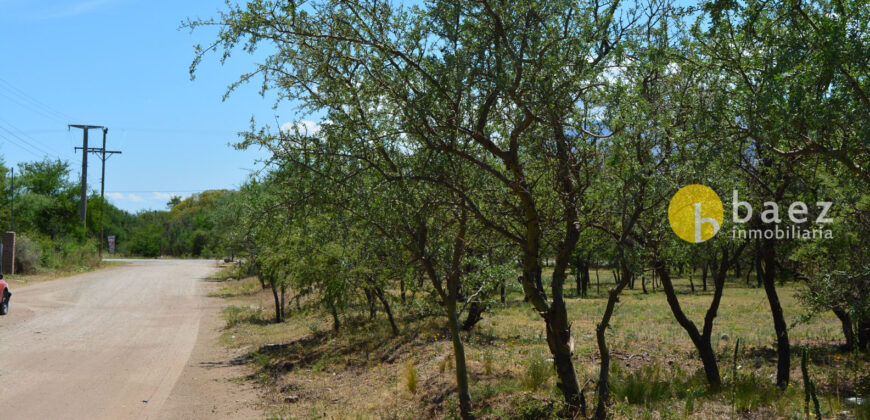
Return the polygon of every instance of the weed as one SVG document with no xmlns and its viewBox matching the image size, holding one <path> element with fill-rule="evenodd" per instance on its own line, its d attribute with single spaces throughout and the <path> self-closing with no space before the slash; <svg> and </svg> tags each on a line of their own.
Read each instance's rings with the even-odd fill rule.
<svg viewBox="0 0 870 420">
<path fill-rule="evenodd" d="M 484 352 L 482 359 L 486 375 L 491 375 L 493 371 L 493 367 L 494 359 L 493 353 L 490 351 L 486 351 L 488 352 Z"/>
<path fill-rule="evenodd" d="M 407 390 L 412 394 L 416 394 L 418 386 L 418 374 L 416 369 L 413 363 L 410 359 L 405 365 L 404 377 Z"/>
</svg>

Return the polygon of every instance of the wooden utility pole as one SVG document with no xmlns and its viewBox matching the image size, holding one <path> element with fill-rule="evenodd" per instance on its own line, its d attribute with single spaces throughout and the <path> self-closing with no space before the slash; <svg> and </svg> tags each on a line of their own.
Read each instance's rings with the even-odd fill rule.
<svg viewBox="0 0 870 420">
<path fill-rule="evenodd" d="M 114 154 L 121 154 L 121 151 L 106 151 L 106 136 L 109 128 L 103 128 L 103 139 L 101 153 L 102 168 L 101 183 L 101 202 L 100 225 L 100 238 L 99 253 L 100 259 L 102 259 L 103 249 L 103 243 L 105 239 L 104 230 L 104 224 L 105 200 L 104 196 L 105 184 L 105 170 L 107 158 Z"/>
<path fill-rule="evenodd" d="M 106 139 L 108 128 L 104 127 L 99 127 L 103 130 L 102 148 L 87 148 L 87 149 L 76 147 L 76 150 L 88 150 L 83 154 L 94 153 L 101 157 L 100 158 L 102 163 L 101 182 L 101 202 L 100 225 L 100 236 L 99 255 L 102 259 L 104 236 L 104 228 L 103 221 L 104 223 L 105 200 L 104 196 L 105 184 L 105 162 L 111 155 L 123 153 L 120 151 L 106 151 Z"/>
<path fill-rule="evenodd" d="M 14 179 L 15 181 L 14 166 L 11 170 L 11 207 L 10 220 L 11 218 L 10 225 L 10 231 L 14 231 L 14 225 L 15 217 L 14 208 L 15 188 Z"/>
<path fill-rule="evenodd" d="M 79 128 L 83 130 L 83 146 L 80 148 L 74 148 L 77 150 L 81 149 L 84 151 L 82 161 L 81 184 L 80 217 L 84 228 L 87 229 L 86 223 L 87 203 L 87 160 L 89 148 L 88 147 L 88 131 L 91 129 L 103 129 L 103 126 L 83 125 L 69 124 L 67 129 L 74 128 Z"/>
</svg>

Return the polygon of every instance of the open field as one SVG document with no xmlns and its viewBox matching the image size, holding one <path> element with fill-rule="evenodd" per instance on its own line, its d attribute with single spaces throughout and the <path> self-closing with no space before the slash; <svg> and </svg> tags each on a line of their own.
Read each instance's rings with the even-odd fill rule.
<svg viewBox="0 0 870 420">
<path fill-rule="evenodd" d="M 728 418 L 732 413 L 732 395 L 735 418 L 804 418 L 804 398 L 799 360 L 801 348 L 810 350 L 809 372 L 819 392 L 824 417 L 867 418 L 866 405 L 858 408 L 847 399 L 856 395 L 865 400 L 870 392 L 869 356 L 838 352 L 843 340 L 837 319 L 828 313 L 807 318 L 795 295 L 798 289 L 789 284 L 778 289 L 789 324 L 793 350 L 792 385 L 784 392 L 774 387 L 775 363 L 774 334 L 763 290 L 729 281 L 715 325 L 713 342 L 726 388 L 720 393 L 707 392 L 699 359 L 686 333 L 675 321 L 661 291 L 642 294 L 639 281 L 636 289 L 623 292 L 607 337 L 612 356 L 613 417 L 618 418 Z M 223 314 L 228 323 L 222 338 L 227 345 L 248 350 L 248 362 L 257 366 L 259 374 L 251 378 L 266 388 L 268 412 L 276 418 L 451 418 L 457 411 L 449 332 L 439 317 L 423 317 L 426 295 L 408 296 L 400 323 L 401 335 L 393 338 L 383 313 L 370 322 L 362 308 L 335 333 L 329 315 L 289 305 L 288 320 L 281 324 L 271 323 L 271 292 L 262 290 L 254 277 L 241 280 L 228 280 L 217 294 L 233 302 Z M 468 358 L 472 397 L 481 418 L 547 418 L 557 414 L 561 402 L 544 339 L 543 323 L 523 299 L 517 284 L 503 304 L 497 302 L 470 334 L 463 333 Z M 594 403 L 594 381 L 597 376 L 598 354 L 593 331 L 605 303 L 604 294 L 613 281 L 609 272 L 602 269 L 600 294 L 596 290 L 594 273 L 589 298 L 579 300 L 570 289 L 568 306 L 575 339 L 575 364 L 588 401 Z M 685 312 L 699 324 L 711 296 L 695 279 L 696 293 L 690 293 L 688 281 L 680 278 L 675 285 Z M 736 340 L 741 342 L 737 357 L 735 382 L 733 353 Z"/>
</svg>

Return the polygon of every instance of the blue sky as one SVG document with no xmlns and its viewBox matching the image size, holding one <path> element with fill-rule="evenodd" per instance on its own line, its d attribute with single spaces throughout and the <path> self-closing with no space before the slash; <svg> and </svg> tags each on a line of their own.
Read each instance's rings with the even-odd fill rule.
<svg viewBox="0 0 870 420">
<path fill-rule="evenodd" d="M 107 149 L 124 151 L 107 161 L 107 197 L 118 207 L 131 211 L 164 208 L 170 194 L 186 196 L 205 189 L 236 188 L 251 172 L 259 168 L 256 161 L 267 156 L 262 151 L 237 151 L 227 145 L 237 139 L 236 133 L 250 127 L 250 118 L 272 125 L 305 119 L 287 102 L 272 110 L 274 98 L 260 98 L 258 86 L 248 85 L 221 102 L 226 86 L 254 63 L 252 58 L 240 52 L 223 67 L 213 55 L 201 65 L 195 81 L 190 80 L 188 72 L 195 43 L 207 43 L 216 36 L 214 30 L 177 30 L 185 18 L 214 17 L 224 6 L 222 1 L 77 0 L 67 1 L 0 0 L 0 153 L 7 166 L 48 157 L 68 160 L 76 177 L 81 171 L 81 155 L 72 149 L 81 145 L 81 130 L 67 131 L 67 123 L 109 126 Z M 88 181 L 92 189 L 99 190 L 100 164 L 93 154 L 89 159 Z M 102 133 L 92 130 L 89 145 L 99 147 Z"/>
</svg>

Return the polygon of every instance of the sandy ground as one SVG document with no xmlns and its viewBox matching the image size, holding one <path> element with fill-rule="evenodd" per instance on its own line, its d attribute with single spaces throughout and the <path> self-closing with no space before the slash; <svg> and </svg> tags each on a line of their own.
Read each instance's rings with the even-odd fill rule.
<svg viewBox="0 0 870 420">
<path fill-rule="evenodd" d="M 237 379 L 247 374 L 246 368 L 233 362 L 238 356 L 217 343 L 221 324 L 218 315 L 220 301 L 205 296 L 208 285 L 203 281 L 215 268 L 215 262 L 174 260 L 130 260 L 128 264 L 13 290 L 9 315 L 0 318 L 0 419 L 37 419 L 258 418 L 255 391 Z"/>
</svg>

